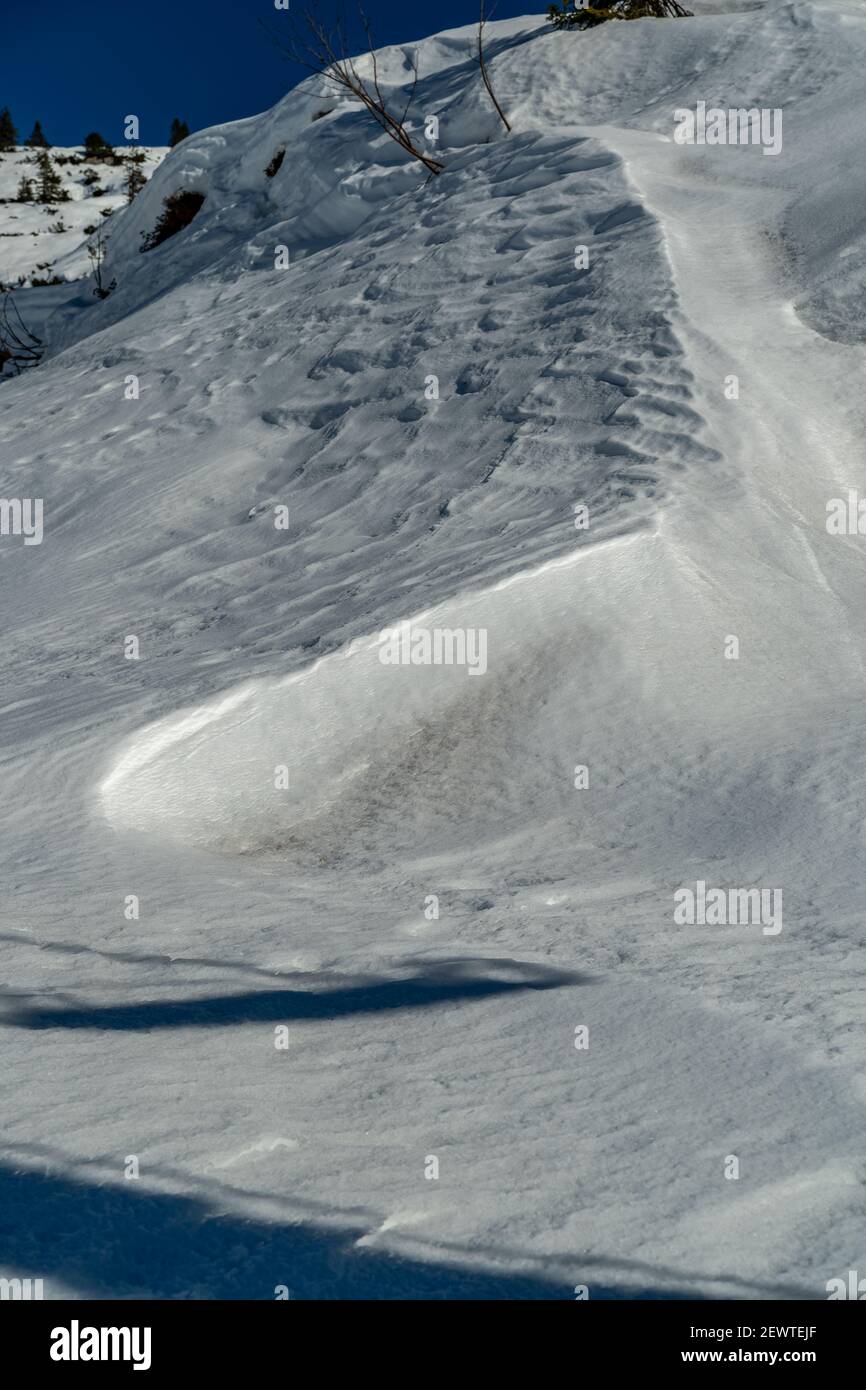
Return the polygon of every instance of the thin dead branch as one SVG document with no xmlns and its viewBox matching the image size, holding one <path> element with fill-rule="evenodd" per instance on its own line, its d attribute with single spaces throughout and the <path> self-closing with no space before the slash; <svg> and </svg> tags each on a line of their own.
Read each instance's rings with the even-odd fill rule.
<svg viewBox="0 0 866 1390">
<path fill-rule="evenodd" d="M 485 0 L 480 0 L 479 25 L 478 23 L 476 57 L 485 87 L 496 110 L 507 131 L 510 132 L 512 128 L 495 94 L 485 60 L 483 46 L 483 31 L 487 17 L 485 11 Z"/>
<path fill-rule="evenodd" d="M 400 116 L 392 115 L 380 85 L 378 61 L 371 24 L 364 11 L 360 9 L 361 24 L 367 40 L 372 66 L 372 81 L 368 83 L 359 73 L 350 55 L 342 9 L 338 10 L 333 27 L 328 27 L 314 7 L 301 12 L 301 20 L 307 33 L 301 38 L 293 28 L 288 39 L 276 35 L 265 26 L 270 37 L 283 54 L 299 65 L 321 76 L 334 85 L 346 91 L 362 104 L 379 126 L 411 157 L 419 161 L 433 175 L 440 174 L 445 166 L 416 145 L 405 124 L 414 99 L 418 81 L 417 53 L 413 62 L 413 80 L 406 106 Z"/>
<path fill-rule="evenodd" d="M 17 376 L 24 368 L 37 365 L 42 355 L 42 341 L 26 327 L 11 292 L 7 290 L 0 299 L 0 368 L 1 373 L 9 363 Z"/>
</svg>

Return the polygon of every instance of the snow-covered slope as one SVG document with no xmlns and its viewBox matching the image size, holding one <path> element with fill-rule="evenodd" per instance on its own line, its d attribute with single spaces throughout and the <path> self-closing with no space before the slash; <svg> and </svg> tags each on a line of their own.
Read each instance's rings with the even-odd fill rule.
<svg viewBox="0 0 866 1390">
<path fill-rule="evenodd" d="M 866 789 L 859 726 L 866 630 L 861 539 L 827 534 L 826 503 L 860 481 L 862 334 L 866 13 L 831 1 L 703 9 L 697 18 L 556 34 L 534 17 L 490 26 L 490 73 L 514 131 L 506 136 L 468 56 L 469 28 L 422 42 L 415 132 L 437 115 L 443 175 L 429 179 L 355 107 L 307 83 L 264 116 L 197 134 L 169 154 L 135 202 L 113 219 L 106 301 L 81 292 L 50 320 L 45 363 L 0 391 L 7 492 L 45 500 L 42 544 L 0 538 L 4 596 L 4 1058 L 26 1101 L 6 1104 L 3 1185 L 20 1215 L 6 1230 L 5 1268 L 44 1277 L 50 1294 L 241 1297 L 474 1296 L 674 1295 L 819 1297 L 862 1253 L 863 993 L 859 973 Z M 698 104 L 783 110 L 783 150 L 675 143 L 676 110 Z M 379 634 L 402 622 L 486 635 L 485 668 L 383 664 Z M 674 894 L 695 885 L 782 892 L 780 925 L 680 925 Z M 172 194 L 205 195 L 194 222 L 160 247 L 139 253 Z M 383 82 L 405 83 L 415 45 L 380 54 Z"/>
<path fill-rule="evenodd" d="M 66 198 L 48 206 L 36 201 L 20 203 L 17 199 L 22 179 L 36 180 L 35 152 L 23 147 L 15 151 L 0 152 L 0 284 L 7 286 L 31 285 L 34 277 L 40 280 L 73 280 L 89 274 L 90 265 L 86 249 L 87 242 L 108 216 L 127 204 L 126 182 L 129 167 L 100 160 L 86 160 L 83 147 L 51 148 L 48 155 Z M 167 152 L 164 148 L 140 148 L 143 159 L 137 167 L 145 178 L 149 178 Z M 129 150 L 117 149 L 117 157 L 123 157 Z"/>
</svg>

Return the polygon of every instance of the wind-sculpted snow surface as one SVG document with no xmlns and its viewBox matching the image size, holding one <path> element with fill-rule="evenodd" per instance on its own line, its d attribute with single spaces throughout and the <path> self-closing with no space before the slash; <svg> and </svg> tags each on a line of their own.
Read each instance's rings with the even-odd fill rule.
<svg viewBox="0 0 866 1390">
<path fill-rule="evenodd" d="M 382 81 L 404 84 L 417 46 L 420 76 L 415 135 L 436 115 L 444 174 L 430 179 L 355 108 L 311 81 L 263 116 L 196 134 L 169 155 L 131 207 L 113 217 L 107 301 L 82 292 L 51 319 L 46 362 L 0 390 L 6 492 L 44 500 L 43 543 L 28 546 L 10 523 L 0 539 L 6 640 L 0 752 L 4 796 L 3 1061 L 26 1099 L 4 1113 L 3 1187 L 15 1204 L 4 1261 L 46 1279 L 46 1296 L 295 1297 L 555 1297 L 819 1297 L 862 1258 L 863 994 L 856 963 L 862 942 L 866 597 L 860 533 L 828 530 L 827 503 L 856 487 L 862 435 L 858 167 L 865 124 L 866 14 L 849 4 L 768 4 L 672 22 L 639 21 L 562 34 L 532 19 L 490 25 L 489 71 L 514 130 L 506 136 L 468 55 L 470 29 L 385 51 Z M 677 143 L 677 113 L 698 105 L 781 109 L 781 149 Z M 205 197 L 191 224 L 152 251 L 138 249 L 178 190 Z"/>
</svg>

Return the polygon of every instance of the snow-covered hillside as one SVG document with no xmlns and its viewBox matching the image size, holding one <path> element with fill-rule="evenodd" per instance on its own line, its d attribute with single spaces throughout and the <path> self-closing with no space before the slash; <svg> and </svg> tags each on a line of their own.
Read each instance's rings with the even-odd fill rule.
<svg viewBox="0 0 866 1390">
<path fill-rule="evenodd" d="M 50 148 L 49 156 L 66 198 L 47 204 L 36 201 L 21 202 L 17 199 L 22 179 L 36 181 L 35 152 L 23 147 L 15 151 L 0 152 L 0 284 L 13 287 L 32 284 L 34 277 L 43 281 L 76 279 L 89 274 L 90 267 L 85 244 L 107 217 L 127 204 L 126 182 L 128 175 L 127 163 L 87 159 L 83 147 Z M 143 158 L 137 166 L 144 177 L 149 178 L 167 152 L 164 148 L 139 148 Z M 129 153 L 128 147 L 114 151 L 119 160 Z"/>
<path fill-rule="evenodd" d="M 862 485 L 866 10 L 848 0 L 771 0 L 765 5 L 706 4 L 697 17 L 557 33 L 536 16 L 490 25 L 489 72 L 514 129 L 506 135 L 469 57 L 471 27 L 380 53 L 381 81 L 401 86 L 419 57 L 414 134 L 438 117 L 442 175 L 428 177 L 355 106 L 312 79 L 263 116 L 197 133 L 168 154 L 133 204 L 112 217 L 104 301 L 84 283 L 47 322 L 45 361 L 0 389 L 5 492 L 43 502 L 43 536 L 0 536 L 5 644 L 0 749 L 3 796 L 2 1056 L 18 1096 L 3 1099 L 4 1272 L 45 1277 L 46 1296 L 333 1297 L 606 1297 L 819 1298 L 862 1259 L 865 765 L 859 726 L 866 654 L 866 577 L 859 534 L 829 534 L 826 504 Z M 781 110 L 782 147 L 677 143 L 677 112 L 699 106 Z M 700 886 L 781 893 L 776 914 L 739 925 L 682 923 L 677 895 Z M 414 633 L 461 632 L 483 664 L 386 664 L 380 635 L 411 618 Z M 185 230 L 142 253 L 173 195 L 205 199 Z"/>
</svg>

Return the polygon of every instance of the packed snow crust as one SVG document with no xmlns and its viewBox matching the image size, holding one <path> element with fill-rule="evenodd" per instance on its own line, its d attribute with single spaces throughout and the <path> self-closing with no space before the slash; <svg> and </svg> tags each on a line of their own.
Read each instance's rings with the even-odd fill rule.
<svg viewBox="0 0 866 1390">
<path fill-rule="evenodd" d="M 772 3 L 560 34 L 535 17 L 490 25 L 489 69 L 514 131 L 505 135 L 468 55 L 471 27 L 381 52 L 380 73 L 398 88 L 419 54 L 416 133 L 437 114 L 445 173 L 430 180 L 354 106 L 311 79 L 265 115 L 196 134 L 168 155 L 134 203 L 111 219 L 110 298 L 96 303 L 86 282 L 49 320 L 47 360 L 0 391 L 6 491 L 45 500 L 44 543 L 0 538 L 6 642 L 1 748 L 4 795 L 3 1054 L 7 1079 L 1 1183 L 17 1214 L 4 1231 L 3 1272 L 45 1276 L 47 1296 L 255 1297 L 501 1297 L 640 1297 L 815 1298 L 862 1259 L 864 738 L 860 735 L 866 625 L 862 537 L 827 533 L 825 504 L 861 481 L 866 12 L 852 2 Z M 784 149 L 676 145 L 675 110 L 697 104 L 781 108 Z M 674 892 L 697 884 L 783 890 L 783 929 L 675 923 Z M 380 635 L 408 619 L 415 628 L 485 630 L 487 669 L 383 664 Z M 142 255 L 166 199 L 183 188 L 205 196 L 185 231 Z"/>
</svg>

